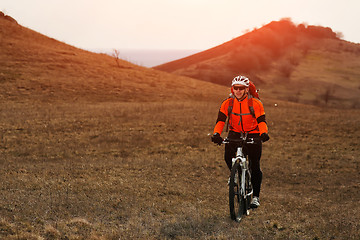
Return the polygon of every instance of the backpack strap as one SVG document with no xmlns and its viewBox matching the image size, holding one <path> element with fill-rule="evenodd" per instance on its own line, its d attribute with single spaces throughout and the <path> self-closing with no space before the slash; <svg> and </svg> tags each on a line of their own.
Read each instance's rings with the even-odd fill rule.
<svg viewBox="0 0 360 240">
<path fill-rule="evenodd" d="M 233 106 L 234 101 L 234 97 L 232 94 L 229 98 L 228 114 L 226 125 L 225 130 L 227 133 L 229 130 L 229 122 L 231 117 Z"/>
<path fill-rule="evenodd" d="M 249 110 L 251 114 L 254 118 L 256 118 L 255 115 L 255 113 L 253 105 L 253 98 L 254 98 L 249 92 L 248 94 L 248 102 Z"/>
</svg>

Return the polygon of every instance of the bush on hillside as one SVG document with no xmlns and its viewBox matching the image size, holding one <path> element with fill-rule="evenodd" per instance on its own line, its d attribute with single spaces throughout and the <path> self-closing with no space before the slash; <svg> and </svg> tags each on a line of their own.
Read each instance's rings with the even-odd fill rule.
<svg viewBox="0 0 360 240">
<path fill-rule="evenodd" d="M 308 26 L 306 30 L 306 33 L 312 37 L 319 38 L 335 38 L 337 37 L 336 33 L 332 31 L 332 29 L 328 27 L 314 26 Z"/>
<path fill-rule="evenodd" d="M 294 65 L 293 65 L 288 61 L 290 60 L 283 60 L 281 63 L 280 61 L 279 70 L 282 76 L 286 78 L 287 79 L 289 79 L 294 69 Z"/>
<path fill-rule="evenodd" d="M 300 52 L 291 52 L 287 58 L 288 62 L 295 66 L 298 66 L 299 65 L 302 58 L 302 56 Z"/>
</svg>

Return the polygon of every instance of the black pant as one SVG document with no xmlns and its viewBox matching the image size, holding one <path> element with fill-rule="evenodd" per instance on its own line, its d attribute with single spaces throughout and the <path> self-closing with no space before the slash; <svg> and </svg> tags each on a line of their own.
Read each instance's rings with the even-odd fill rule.
<svg viewBox="0 0 360 240">
<path fill-rule="evenodd" d="M 253 196 L 259 197 L 262 179 L 262 172 L 260 168 L 260 160 L 262 152 L 262 143 L 258 134 L 247 136 L 256 140 L 254 144 L 247 144 L 244 148 L 246 154 L 247 152 L 249 159 L 251 175 L 251 180 L 253 187 Z M 229 143 L 225 145 L 225 160 L 229 170 L 231 170 L 232 164 L 232 158 L 236 156 L 236 152 L 237 150 L 238 144 L 234 143 Z M 228 137 L 228 138 L 232 138 L 239 139 L 240 134 L 235 132 L 230 131 Z"/>
</svg>

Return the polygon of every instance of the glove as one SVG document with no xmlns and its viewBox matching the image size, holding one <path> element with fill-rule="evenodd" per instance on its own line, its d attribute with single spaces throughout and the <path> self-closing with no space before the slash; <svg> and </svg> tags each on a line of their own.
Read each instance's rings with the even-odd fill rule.
<svg viewBox="0 0 360 240">
<path fill-rule="evenodd" d="M 266 133 L 262 133 L 260 137 L 263 143 L 264 142 L 265 142 L 269 140 L 270 138 L 268 134 Z"/>
<path fill-rule="evenodd" d="M 221 145 L 223 141 L 223 140 L 220 135 L 219 133 L 215 133 L 211 138 L 211 141 L 215 143 L 216 144 Z"/>
</svg>

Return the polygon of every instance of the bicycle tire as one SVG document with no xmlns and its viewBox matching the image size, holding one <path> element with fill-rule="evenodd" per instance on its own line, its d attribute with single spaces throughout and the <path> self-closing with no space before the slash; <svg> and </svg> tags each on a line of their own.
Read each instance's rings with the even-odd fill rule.
<svg viewBox="0 0 360 240">
<path fill-rule="evenodd" d="M 249 215 L 249 211 L 252 198 L 252 194 L 248 196 L 247 195 L 253 191 L 252 185 L 251 182 L 251 175 L 249 171 L 246 171 L 245 180 L 245 193 L 247 197 L 246 198 L 245 206 L 244 210 L 244 214 Z"/>
<path fill-rule="evenodd" d="M 244 192 L 242 192 L 241 187 L 241 175 L 242 173 L 241 168 L 239 163 L 235 163 L 232 168 L 230 177 L 229 190 L 229 206 L 231 219 L 240 222 L 244 213 L 246 210 L 246 204 L 244 196 Z M 237 175 L 237 182 L 235 182 L 235 178 Z"/>
</svg>

